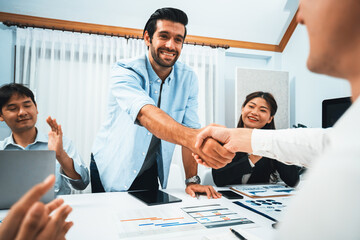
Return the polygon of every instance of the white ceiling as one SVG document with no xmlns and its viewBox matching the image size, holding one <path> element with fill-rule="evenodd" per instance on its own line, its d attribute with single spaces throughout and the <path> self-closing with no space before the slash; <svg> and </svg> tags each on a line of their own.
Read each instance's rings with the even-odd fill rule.
<svg viewBox="0 0 360 240">
<path fill-rule="evenodd" d="M 175 7 L 184 10 L 188 15 L 189 19 L 188 30 L 188 34 L 193 35 L 261 43 L 273 44 L 277 45 L 281 40 L 297 9 L 299 0 L 185 0 L 104 0 L 100 1 L 96 0 L 62 0 L 58 1 L 40 0 L 0 0 L 0 11 L 28 15 L 51 18 L 108 25 L 142 29 L 150 15 L 158 8 L 165 7 Z"/>
</svg>

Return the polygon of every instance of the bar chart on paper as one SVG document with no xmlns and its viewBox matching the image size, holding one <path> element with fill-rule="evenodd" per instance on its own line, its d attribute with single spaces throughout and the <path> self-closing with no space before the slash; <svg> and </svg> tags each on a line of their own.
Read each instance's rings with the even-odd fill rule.
<svg viewBox="0 0 360 240">
<path fill-rule="evenodd" d="M 118 218 L 117 224 L 119 237 L 122 238 L 137 238 L 141 239 L 141 237 L 146 236 L 185 231 L 192 230 L 203 229 L 204 227 L 199 223 L 179 209 L 172 209 L 160 207 L 153 207 L 151 208 L 141 209 L 125 212 L 120 212 L 117 214 Z"/>
<path fill-rule="evenodd" d="M 209 205 L 197 206 L 185 207 L 181 209 L 184 211 L 196 220 L 207 228 L 212 228 L 228 226 L 236 225 L 253 224 L 251 220 L 240 216 L 236 213 L 227 208 L 222 206 L 219 204 L 213 204 Z"/>
</svg>

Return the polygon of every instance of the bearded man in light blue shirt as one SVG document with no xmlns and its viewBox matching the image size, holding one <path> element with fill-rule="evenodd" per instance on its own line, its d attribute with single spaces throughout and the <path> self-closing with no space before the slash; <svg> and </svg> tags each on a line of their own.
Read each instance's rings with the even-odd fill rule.
<svg viewBox="0 0 360 240">
<path fill-rule="evenodd" d="M 89 182 L 89 175 L 87 167 L 86 167 L 72 142 L 63 136 L 61 125 L 58 125 L 55 119 L 48 117 L 47 122 L 51 128 L 51 130 L 48 135 L 41 132 L 35 127 L 38 112 L 34 96 L 31 90 L 20 84 L 8 84 L 0 87 L 0 121 L 4 121 L 12 131 L 11 135 L 2 141 L 0 141 L 0 150 L 51 150 L 55 151 L 57 160 L 56 165 L 56 173 L 55 171 L 56 181 L 54 186 L 55 194 L 57 195 L 70 194 L 72 189 L 81 190 L 85 189 Z"/>
<path fill-rule="evenodd" d="M 162 187 L 166 189 L 170 166 L 175 144 L 182 145 L 182 155 L 186 178 L 186 192 L 194 197 L 196 192 L 204 192 L 209 197 L 217 198 L 221 196 L 210 186 L 200 185 L 200 180 L 197 174 L 197 164 L 192 157 L 192 153 L 198 153 L 206 159 L 210 158 L 214 161 L 230 161 L 234 155 L 226 150 L 216 141 L 209 139 L 208 143 L 213 150 L 206 155 L 194 148 L 195 139 L 200 127 L 197 113 L 198 103 L 198 80 L 192 69 L 184 64 L 177 61 L 182 49 L 186 34 L 187 16 L 183 11 L 172 8 L 163 8 L 157 10 L 146 23 L 143 36 L 149 52 L 144 56 L 134 59 L 123 60 L 116 63 L 112 70 L 110 84 L 107 116 L 95 140 L 93 147 L 93 156 L 90 166 L 93 192 L 110 191 L 124 191 L 146 189 L 158 189 L 158 178 Z"/>
</svg>

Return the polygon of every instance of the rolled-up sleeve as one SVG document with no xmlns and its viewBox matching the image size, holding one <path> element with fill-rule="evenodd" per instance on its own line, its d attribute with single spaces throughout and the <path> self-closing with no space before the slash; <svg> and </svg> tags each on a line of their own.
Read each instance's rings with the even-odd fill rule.
<svg viewBox="0 0 360 240">
<path fill-rule="evenodd" d="M 268 130 L 254 129 L 251 142 L 253 154 L 275 159 L 286 164 L 291 164 L 308 167 L 315 158 L 324 151 L 328 137 L 328 134 L 332 129 L 317 129 L 303 128 L 301 129 Z"/>
<path fill-rule="evenodd" d="M 182 123 L 184 125 L 190 128 L 198 129 L 201 126 L 199 122 L 198 111 L 198 93 L 199 89 L 198 84 L 198 80 L 195 74 L 196 73 L 192 73 L 190 89 L 189 97 L 185 109 L 184 117 Z"/>
<path fill-rule="evenodd" d="M 77 190 L 84 190 L 87 186 L 89 183 L 89 174 L 88 169 L 85 165 L 71 140 L 64 138 L 63 141 L 64 150 L 73 161 L 75 171 L 81 176 L 81 179 L 74 179 L 67 177 L 61 168 L 60 169 L 60 174 L 64 182 L 66 182 L 68 185 Z"/>
<path fill-rule="evenodd" d="M 142 85 L 146 84 L 145 81 L 142 81 L 142 77 L 135 72 L 130 69 L 125 68 L 118 66 L 114 66 L 112 70 L 111 79 L 110 90 L 112 95 L 116 100 L 117 104 L 119 105 L 122 110 L 129 114 L 134 123 L 136 120 L 139 112 L 143 106 L 148 105 L 155 105 L 153 100 L 145 90 L 143 90 L 147 87 Z"/>
</svg>

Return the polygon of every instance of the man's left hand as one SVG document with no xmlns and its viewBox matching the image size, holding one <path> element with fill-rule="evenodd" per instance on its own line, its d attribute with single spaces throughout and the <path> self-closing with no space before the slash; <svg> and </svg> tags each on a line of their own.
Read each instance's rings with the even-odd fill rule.
<svg viewBox="0 0 360 240">
<path fill-rule="evenodd" d="M 222 195 L 215 190 L 212 186 L 208 185 L 193 184 L 189 184 L 185 189 L 186 193 L 193 197 L 196 197 L 196 193 L 205 193 L 209 199 L 211 198 L 218 199 L 216 198 L 221 198 Z"/>
</svg>

